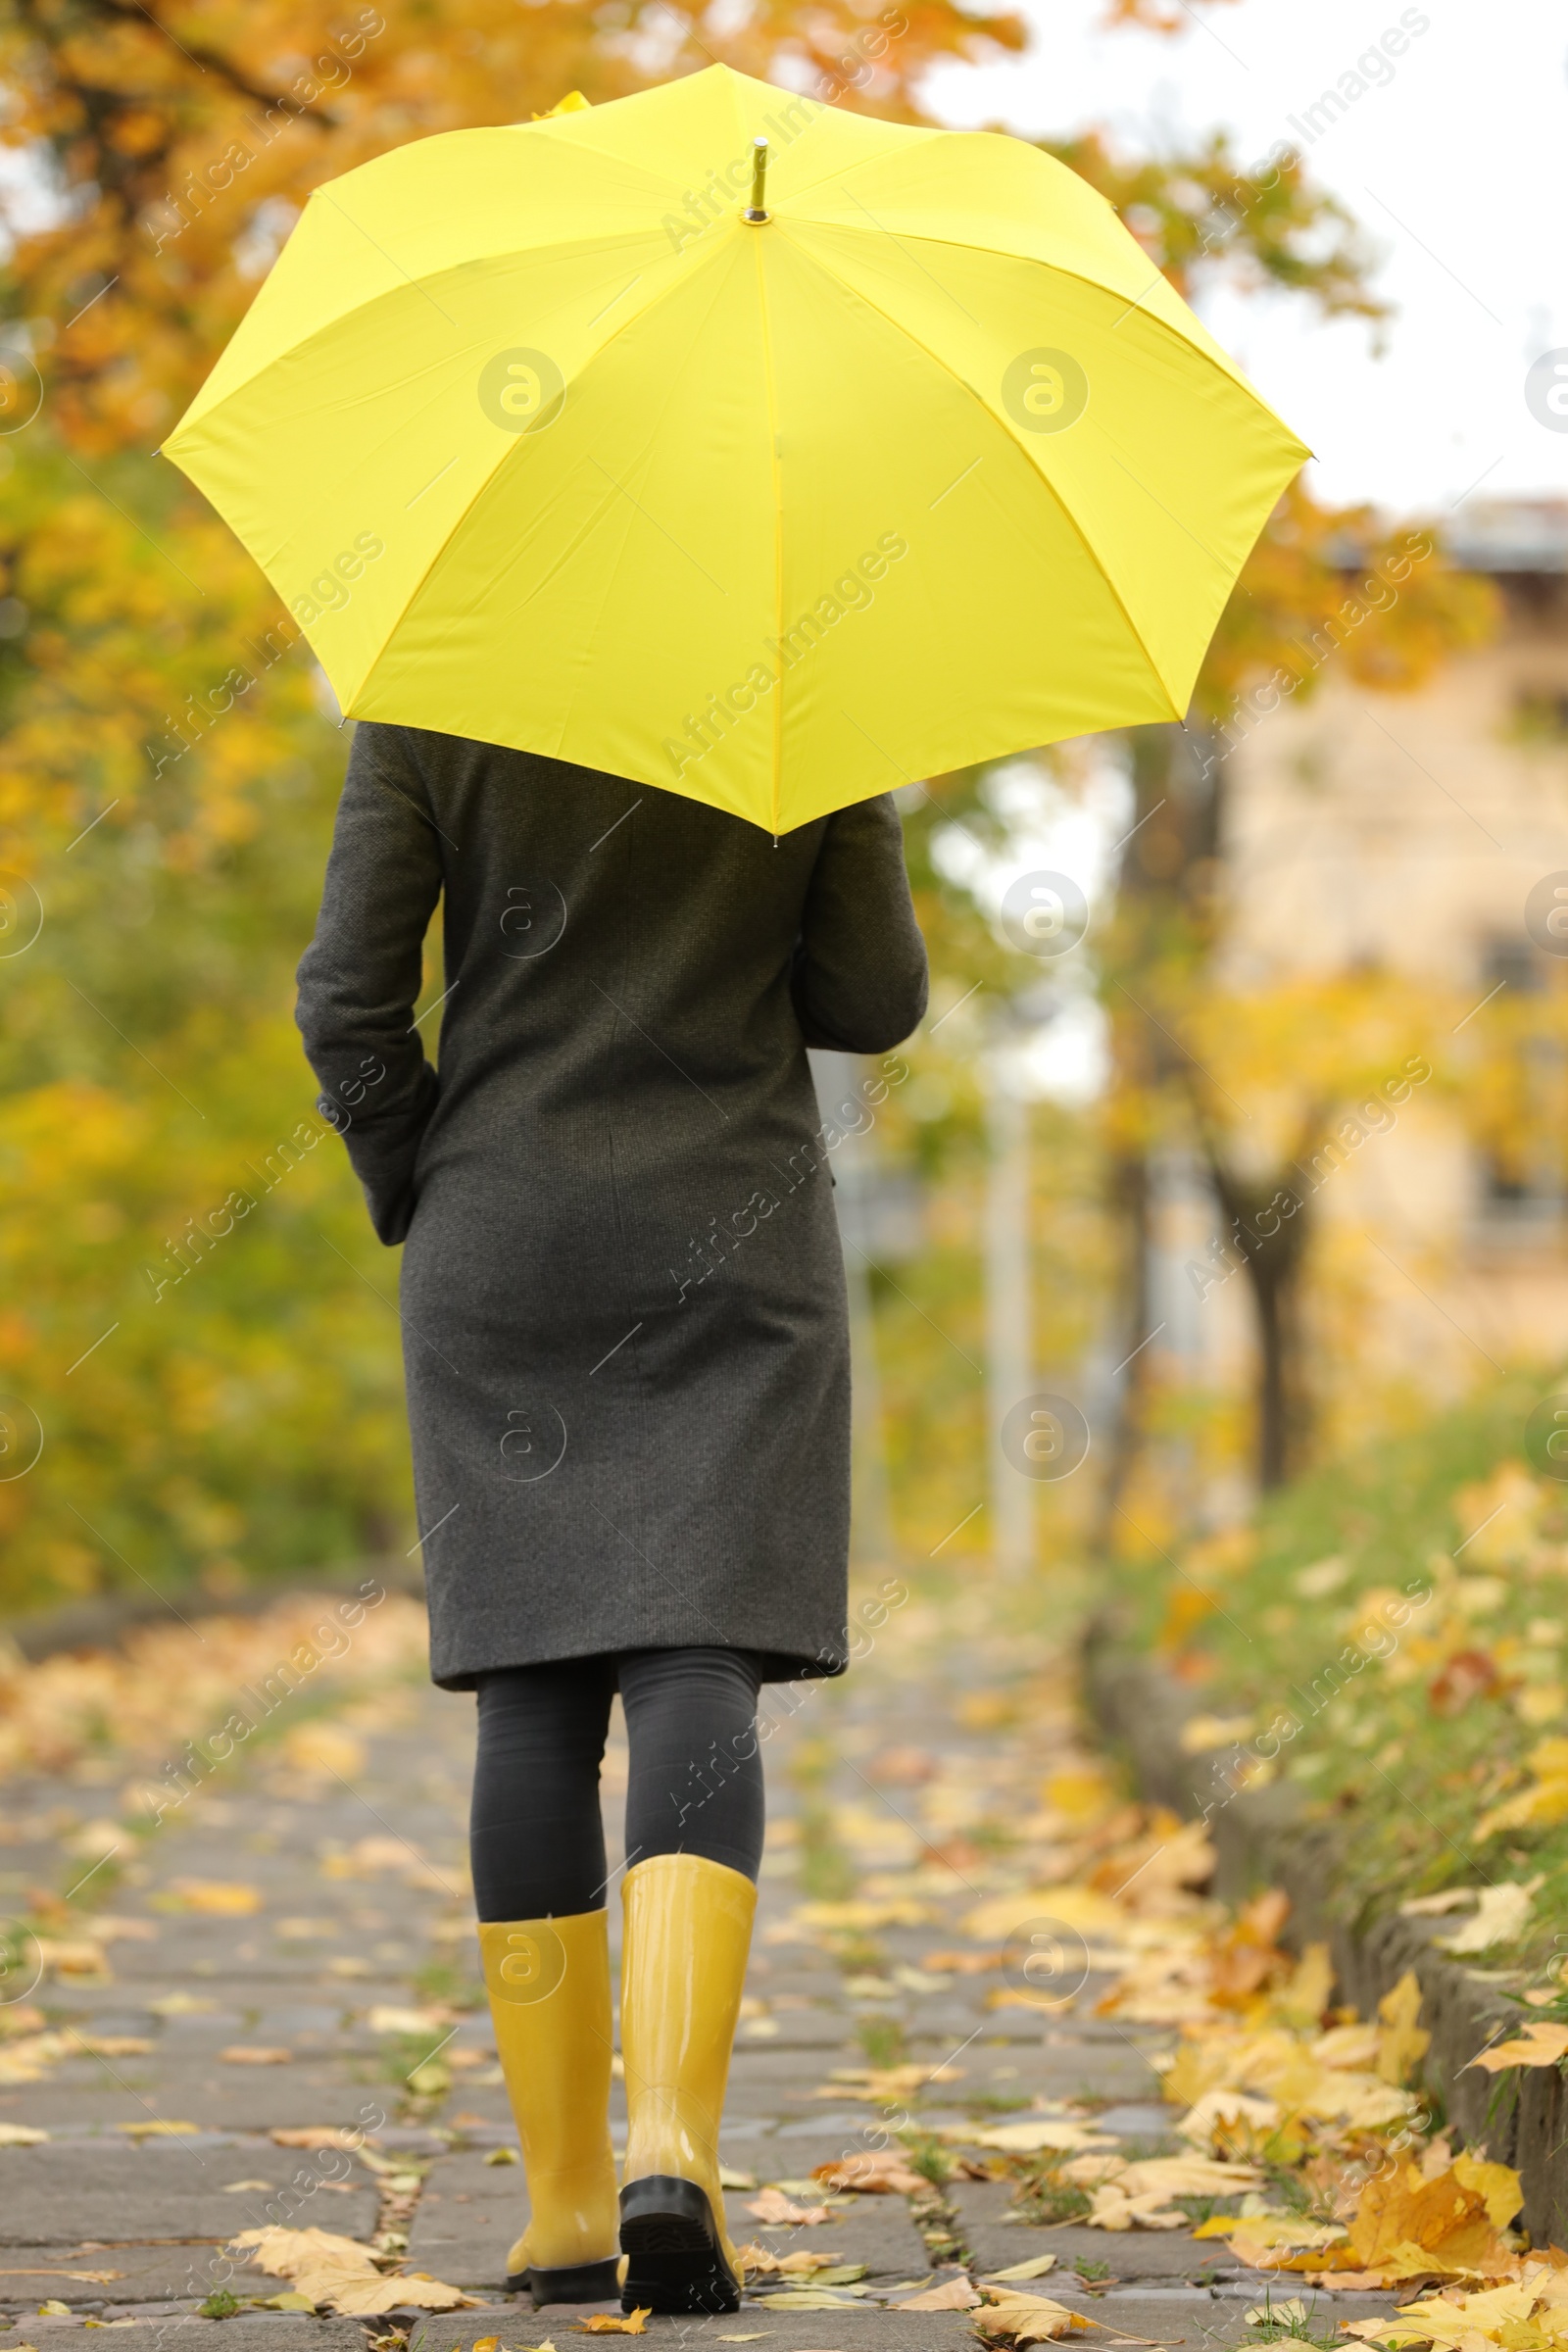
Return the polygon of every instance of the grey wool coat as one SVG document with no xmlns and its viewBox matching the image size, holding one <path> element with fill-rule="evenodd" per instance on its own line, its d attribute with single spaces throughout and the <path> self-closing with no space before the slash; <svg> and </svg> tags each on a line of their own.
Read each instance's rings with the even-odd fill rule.
<svg viewBox="0 0 1568 2352">
<path fill-rule="evenodd" d="M 888 1053 L 919 1022 L 928 983 L 892 801 L 875 798 L 780 837 L 671 793 L 529 754 L 411 728 L 362 722 L 354 737 L 316 935 L 300 965 L 298 1018 L 327 1119 L 341 1131 L 380 1240 L 403 1245 L 400 1306 L 435 1682 L 465 1690 L 485 1670 L 638 1647 L 719 1645 L 759 1651 L 769 1680 L 845 1665 L 850 1428 L 846 1296 L 828 1152 L 805 1047 Z M 423 939 L 438 900 L 444 901 L 445 986 L 436 1067 L 415 1021 Z"/>
</svg>

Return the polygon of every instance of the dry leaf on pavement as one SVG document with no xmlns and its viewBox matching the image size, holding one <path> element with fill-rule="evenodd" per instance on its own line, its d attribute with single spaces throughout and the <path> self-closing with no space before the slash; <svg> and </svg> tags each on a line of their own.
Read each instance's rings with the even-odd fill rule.
<svg viewBox="0 0 1568 2352">
<path fill-rule="evenodd" d="M 1418 2026 L 1422 1990 L 1414 1970 L 1410 1968 L 1379 2003 L 1378 2015 L 1383 2027 L 1375 2069 L 1381 2079 L 1395 2085 L 1406 2083 L 1415 2065 L 1426 2053 L 1431 2041 L 1430 2032 Z"/>
<path fill-rule="evenodd" d="M 236 2044 L 224 2048 L 219 2054 L 221 2061 L 226 2064 L 259 2066 L 287 2064 L 292 2062 L 294 2054 L 291 2049 L 278 2045 L 248 2045 Z"/>
<path fill-rule="evenodd" d="M 830 2218 L 830 2206 L 821 2204 L 809 2208 L 800 2205 L 778 2188 L 770 2187 L 762 2190 L 759 2197 L 747 2203 L 746 2210 L 764 2225 L 810 2227 L 826 2223 Z"/>
<path fill-rule="evenodd" d="M 1020 2346 L 1054 2340 L 1075 2331 L 1103 2325 L 1050 2299 L 987 2289 L 986 2308 L 978 2314 L 974 2323 L 976 2332 L 989 2339 L 1004 2339 Z"/>
<path fill-rule="evenodd" d="M 260 1911 L 264 1904 L 260 1888 L 248 1883 L 212 1881 L 193 1878 L 175 1878 L 171 1890 L 179 1900 L 177 1907 L 190 1911 L 220 1916 L 247 1916 Z"/>
<path fill-rule="evenodd" d="M 365 2133 L 337 2126 L 274 2127 L 266 2134 L 273 2143 L 281 2146 L 312 2150 L 325 2148 L 334 2148 L 352 2151 L 363 2149 Z"/>
<path fill-rule="evenodd" d="M 252 2265 L 271 2276 L 290 2279 L 316 2303 L 347 2315 L 377 2314 L 405 2306 L 434 2310 L 475 2307 L 476 2299 L 458 2288 L 422 2276 L 387 2278 L 380 2271 L 371 2250 L 346 2237 L 312 2228 L 301 2230 L 277 2227 L 265 2227 L 240 2233 L 231 2244 L 250 2251 Z"/>
<path fill-rule="evenodd" d="M 1001 2283 L 1022 2281 L 1043 2276 L 1055 2266 L 1057 2258 L 1054 2253 L 1043 2254 L 989 2275 L 991 2280 Z"/>
<path fill-rule="evenodd" d="M 945 2136 L 961 2138 L 963 2144 L 1014 2154 L 1030 2154 L 1048 2150 L 1074 2151 L 1111 2148 L 1118 2144 L 1115 2138 L 1078 2122 L 1049 2119 L 1031 2120 L 986 2129 L 955 2126 Z"/>
<path fill-rule="evenodd" d="M 967 2276 L 960 2274 L 911 2297 L 905 2298 L 892 2307 L 900 2311 L 926 2311 L 968 2310 L 978 2307 L 982 2299 Z"/>
<path fill-rule="evenodd" d="M 7 2269 L 0 2272 L 0 2277 L 59 2277 L 81 2282 L 105 2283 L 123 2278 L 127 2274 L 118 2270 L 65 2270 L 52 2269 Z"/>
<path fill-rule="evenodd" d="M 960 2079 L 965 2069 L 946 2064 L 934 2068 L 919 2064 L 905 2064 L 881 2068 L 850 2068 L 833 2070 L 827 2084 L 817 2086 L 812 2096 L 829 2100 L 863 2099 L 879 2104 L 905 2099 L 934 2082 L 944 2083 Z"/>
<path fill-rule="evenodd" d="M 911 2170 L 902 2154 L 865 2152 L 850 2154 L 813 2168 L 811 2177 L 833 2189 L 849 2189 L 863 2193 L 913 2194 L 929 2184 Z"/>
<path fill-rule="evenodd" d="M 1500 2278 L 1517 2272 L 1520 2259 L 1499 2236 L 1520 2211 L 1524 2194 L 1514 2169 L 1462 2155 L 1429 2179 L 1409 2160 L 1391 2172 L 1377 2174 L 1362 2186 L 1345 2242 L 1291 2254 L 1255 2246 L 1257 2267 L 1293 2271 L 1341 2285 L 1388 2288 L 1417 2278 L 1440 2276 Z M 1229 2240 L 1246 2261 L 1249 2223 L 1239 2218 Z"/>
<path fill-rule="evenodd" d="M 613 2332 L 634 2335 L 646 2333 L 646 2323 L 652 2307 L 640 2307 L 625 2316 L 595 2313 L 577 2324 L 576 2331 L 599 2333 Z"/>
</svg>

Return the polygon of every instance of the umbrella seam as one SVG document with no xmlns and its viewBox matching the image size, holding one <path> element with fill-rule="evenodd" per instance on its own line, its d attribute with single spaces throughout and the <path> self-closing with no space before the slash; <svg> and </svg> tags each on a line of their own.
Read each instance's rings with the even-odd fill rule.
<svg viewBox="0 0 1568 2352">
<path fill-rule="evenodd" d="M 1152 653 L 1116 583 L 1112 580 L 1084 528 L 1060 490 L 1033 462 L 984 398 L 924 341 L 858 288 L 848 284 L 828 263 L 816 259 L 816 264 L 845 293 L 861 302 L 926 357 L 972 400 L 995 427 L 1010 451 L 1019 457 L 1054 503 L 1082 546 L 1096 574 L 1102 580 L 1154 679 L 1169 703 L 1172 716 L 1179 724 L 1184 716 L 1162 668 Z"/>
<path fill-rule="evenodd" d="M 779 427 L 762 251 L 759 239 L 756 250 L 757 282 L 763 348 L 763 364 L 770 436 L 769 462 L 774 513 L 774 646 L 782 648 L 784 616 L 783 575 L 784 562 L 784 520 L 779 447 Z M 781 651 L 772 718 L 773 752 L 771 785 L 771 802 L 774 837 L 777 841 L 783 752 L 785 665 Z"/>
<path fill-rule="evenodd" d="M 558 742 L 564 737 L 569 722 L 571 709 L 575 706 L 580 690 L 580 683 L 574 683 L 568 689 L 567 706 L 564 713 L 558 733 Z M 611 577 L 605 580 L 601 594 L 598 612 L 595 621 L 595 629 L 603 616 L 604 609 L 610 597 L 614 580 Z M 710 295 L 709 310 L 710 317 L 723 290 L 721 284 L 715 284 Z M 665 411 L 675 397 L 672 384 L 665 396 Z M 629 535 L 631 527 L 629 521 L 622 542 L 623 557 L 626 540 Z M 629 496 L 621 483 L 615 482 L 613 486 L 625 496 Z M 609 347 L 608 343 L 600 348 L 600 352 L 595 354 L 596 359 Z M 698 274 L 694 270 L 683 283 L 690 283 L 692 278 Z M 648 446 L 652 447 L 655 436 L 651 429 Z M 647 312 L 641 312 L 637 315 L 640 319 Z M 714 250 L 721 253 L 724 247 L 720 246 Z M 582 542 L 580 535 L 576 544 L 580 546 Z M 531 596 L 523 602 L 532 602 Z M 606 470 L 601 464 L 601 470 Z M 661 788 L 656 785 L 655 789 Z"/>
<path fill-rule="evenodd" d="M 521 438 L 503 451 L 497 466 L 487 473 L 432 556 L 396 614 L 377 653 L 355 689 L 351 700 L 356 700 L 368 689 L 389 649 L 398 628 L 402 627 L 439 564 L 466 523 L 479 500 L 492 487 L 506 461 L 521 447 Z M 546 580 L 539 581 L 513 611 L 517 612 L 525 608 L 573 557 L 604 514 L 613 510 L 608 497 L 574 535 L 569 547 L 559 556 Z M 651 301 L 613 331 L 592 356 L 597 362 L 619 336 L 644 318 L 654 305 Z M 558 748 L 569 722 L 570 706 L 575 702 L 578 689 L 574 686 L 568 690 L 567 706 L 554 734 Z M 705 259 L 711 266 L 724 247 L 720 246 Z M 700 273 L 694 269 L 680 283 L 688 283 Z M 601 600 L 600 612 L 611 588 L 607 581 Z M 717 300 L 721 288 L 715 286 L 710 302 Z M 612 478 L 613 490 L 620 491 L 623 486 Z M 640 778 L 658 788 L 653 778 Z M 564 757 L 558 749 L 553 757 Z M 569 397 L 570 383 L 565 387 Z"/>
<path fill-rule="evenodd" d="M 366 688 L 384 656 L 397 628 L 402 625 L 416 601 L 422 592 L 440 559 L 468 518 L 475 505 L 491 488 L 505 464 L 520 445 L 520 439 L 515 439 L 499 452 L 495 466 L 489 468 L 438 545 L 392 618 L 384 639 L 350 696 L 355 700 Z M 635 310 L 599 344 L 577 375 L 564 381 L 564 396 L 569 398 L 573 385 L 580 382 L 587 368 L 597 363 L 619 337 L 642 320 L 662 296 L 652 293 L 643 306 Z M 697 266 L 673 281 L 668 292 L 700 275 L 702 268 L 713 266 L 719 247 L 702 258 Z"/>
<path fill-rule="evenodd" d="M 411 291 L 425 292 L 427 285 L 437 286 L 476 267 L 472 256 L 418 276 L 404 273 L 399 281 L 365 296 L 271 356 L 258 362 L 253 370 L 225 389 L 194 417 L 193 432 L 201 430 L 230 403 L 253 386 L 266 374 L 352 321 L 357 323 L 376 306 Z M 549 244 L 511 247 L 478 258 L 480 263 L 512 261 L 519 256 L 554 261 L 604 250 L 596 238 L 584 237 Z M 178 441 L 230 345 L 219 358 L 202 388 L 161 448 L 176 465 Z M 626 232 L 629 249 L 646 238 L 659 250 L 653 231 Z M 244 331 L 244 318 L 236 332 Z"/>
<path fill-rule="evenodd" d="M 933 232 L 910 229 L 887 230 L 877 221 L 877 228 L 903 242 L 933 244 L 964 252 L 1000 257 L 1055 272 L 1095 292 L 1126 303 L 1125 315 L 1135 310 L 1149 322 L 1180 342 L 1186 350 L 1221 368 L 1247 397 L 1295 441 L 1297 437 L 1218 344 L 1212 352 L 1190 336 L 1183 327 L 1143 307 L 1151 284 L 1141 296 L 1127 297 L 1122 290 L 1066 264 L 986 243 L 977 238 L 944 237 Z M 829 231 L 841 229 L 853 236 L 858 233 L 854 223 L 817 220 L 791 215 L 804 225 Z M 1181 301 L 1176 289 L 1156 270 L 1154 277 Z M 1201 331 L 1201 320 L 1193 321 Z"/>
</svg>

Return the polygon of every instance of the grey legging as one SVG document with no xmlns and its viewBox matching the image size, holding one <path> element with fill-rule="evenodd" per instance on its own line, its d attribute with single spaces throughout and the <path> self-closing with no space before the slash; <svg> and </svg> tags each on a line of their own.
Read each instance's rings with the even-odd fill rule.
<svg viewBox="0 0 1568 2352">
<path fill-rule="evenodd" d="M 676 1851 L 701 1855 L 757 1879 L 764 1829 L 763 1782 L 756 1721 L 760 1675 L 752 1653 L 718 1647 L 638 1650 L 485 1672 L 477 1684 L 478 1735 L 470 1821 L 470 1851 L 477 1916 L 481 1922 L 533 1919 L 597 1910 L 607 1902 L 608 1873 L 598 1782 L 613 1693 L 620 1690 L 628 1729 L 630 1771 L 625 1821 L 626 1865 Z"/>
</svg>

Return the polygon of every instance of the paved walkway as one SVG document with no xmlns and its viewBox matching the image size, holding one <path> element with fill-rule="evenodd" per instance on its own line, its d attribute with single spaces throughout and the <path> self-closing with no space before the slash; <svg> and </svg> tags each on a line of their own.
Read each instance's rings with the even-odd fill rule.
<svg viewBox="0 0 1568 2352">
<path fill-rule="evenodd" d="M 223 2240 L 272 2221 L 344 2232 L 484 2300 L 421 2324 L 428 2352 L 499 2335 L 506 2346 L 564 2343 L 581 2314 L 536 2315 L 504 2297 L 504 2257 L 524 2214 L 515 2144 L 475 1975 L 463 1840 L 473 1707 L 407 1678 L 378 1688 L 346 1682 L 336 1711 L 305 1713 L 224 1770 L 207 1768 L 156 1832 L 133 1840 L 74 1900 L 45 1940 L 50 1969 L 29 1995 L 39 1947 L 16 1946 L 0 2051 L 0 2344 L 35 2343 L 89 2321 L 135 2324 L 140 2341 L 214 2326 L 198 2309 L 219 2288 L 267 2296 L 285 2284 L 225 2262 Z M 735 2237 L 865 2268 L 837 2306 L 768 2305 L 782 2279 L 760 2278 L 739 2317 L 649 2327 L 782 2352 L 973 2346 L 968 2313 L 895 2309 L 909 2291 L 1054 2254 L 1047 2290 L 1116 2334 L 1195 2347 L 1239 2341 L 1260 2281 L 1225 2269 L 1226 2247 L 1177 2231 L 1120 2233 L 1033 2226 L 1010 2215 L 1011 2180 L 956 2178 L 917 2193 L 836 2197 L 826 2222 L 766 2228 L 748 2209 L 769 2183 L 808 2208 L 820 2202 L 813 2167 L 886 2146 L 902 2122 L 976 2134 L 1057 2103 L 1147 2154 L 1170 2144 L 1150 2055 L 1173 2036 L 1096 2016 L 1104 1982 L 1065 1959 L 1055 2006 L 1041 2011 L 1013 1967 L 963 1969 L 941 1954 L 979 1954 L 959 1924 L 983 1900 L 1048 1880 L 1063 1803 L 1094 1796 L 1098 1767 L 1077 1748 L 1061 1660 L 1040 1639 L 977 1631 L 962 1601 L 904 1598 L 901 1586 L 846 1683 L 768 1693 L 770 1835 L 750 1989 L 722 2142 Z M 127 1764 L 113 1749 L 6 1786 L 3 1907 L 15 1910 L 88 1874 L 127 1803 Z M 220 2321 L 231 2352 L 282 2352 L 298 2342 L 360 2349 L 368 2323 L 243 2310 Z M 616 1744 L 607 1774 L 612 1817 L 626 1765 Z M 1339 2299 L 1317 2328 L 1382 2304 Z"/>
</svg>

